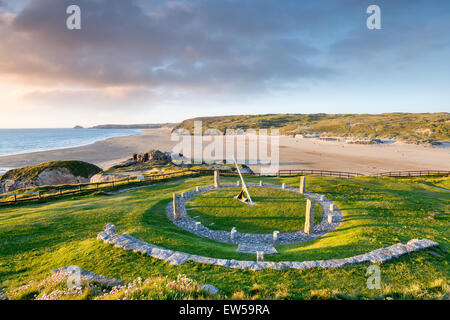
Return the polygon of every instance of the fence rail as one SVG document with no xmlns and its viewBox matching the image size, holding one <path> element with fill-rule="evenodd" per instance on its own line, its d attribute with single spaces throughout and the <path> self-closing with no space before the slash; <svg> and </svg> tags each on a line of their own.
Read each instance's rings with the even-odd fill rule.
<svg viewBox="0 0 450 320">
<path fill-rule="evenodd" d="M 0 194 L 0 204 L 8 204 L 63 196 L 93 192 L 108 188 L 129 185 L 144 185 L 153 182 L 177 177 L 188 176 L 209 175 L 213 173 L 213 170 L 184 170 L 154 175 L 146 176 L 142 181 L 135 177 L 130 177 L 109 181 L 90 183 L 67 185 L 48 187 L 43 187 L 37 191 L 20 193 L 12 193 Z M 450 171 L 434 170 L 399 171 L 385 172 L 373 175 L 365 175 L 360 173 L 310 169 L 284 169 L 272 174 L 264 174 L 270 176 L 314 175 L 349 178 L 361 176 L 388 177 L 407 177 L 430 176 L 450 176 Z M 237 173 L 224 171 L 220 174 L 227 176 L 237 176 Z M 246 173 L 245 176 L 260 176 L 263 174 L 257 173 Z"/>
<path fill-rule="evenodd" d="M 350 178 L 352 177 L 363 176 L 363 174 L 351 172 L 332 171 L 328 170 L 306 169 L 283 169 L 285 170 L 280 170 L 277 172 L 277 176 L 304 175 L 317 175 L 324 176 L 343 177 Z"/>
<path fill-rule="evenodd" d="M 137 177 L 128 177 L 121 179 L 99 182 L 67 185 L 55 186 L 49 189 L 44 188 L 40 190 L 32 192 L 20 193 L 10 193 L 0 194 L 0 204 L 7 204 L 51 198 L 75 194 L 79 194 L 98 191 L 107 188 L 129 185 L 144 185 L 153 182 L 177 177 L 188 176 L 193 176 L 209 174 L 213 171 L 207 170 L 182 170 L 184 171 L 179 171 L 147 176 L 143 179 L 139 181 Z"/>
<path fill-rule="evenodd" d="M 399 171 L 385 172 L 377 174 L 377 176 L 401 177 L 408 177 L 427 176 L 446 176 L 444 175 L 450 176 L 450 171 L 434 170 L 416 170 L 414 171 Z"/>
</svg>

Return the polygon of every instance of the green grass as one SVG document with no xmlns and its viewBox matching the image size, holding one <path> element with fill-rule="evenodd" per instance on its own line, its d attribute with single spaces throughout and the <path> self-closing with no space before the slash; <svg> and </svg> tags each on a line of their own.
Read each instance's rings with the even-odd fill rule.
<svg viewBox="0 0 450 320">
<path fill-rule="evenodd" d="M 241 129 L 245 130 L 253 128 L 272 129 L 279 129 L 280 134 L 317 133 L 324 133 L 333 136 L 367 138 L 383 138 L 394 139 L 411 143 L 429 143 L 433 144 L 450 140 L 450 113 L 386 113 L 384 114 L 276 114 L 254 115 L 241 115 L 210 117 L 204 117 L 186 120 L 177 125 L 173 129 L 185 129 L 192 132 L 194 121 L 201 120 L 203 130 L 216 129 L 224 133 L 229 129 Z"/>
<path fill-rule="evenodd" d="M 304 228 L 306 205 L 306 198 L 298 194 L 292 193 L 288 191 L 281 191 L 274 189 L 255 187 L 249 188 L 249 192 L 256 205 L 249 205 L 241 202 L 234 198 L 242 189 L 237 187 L 211 191 L 201 194 L 189 200 L 186 206 L 188 215 L 200 222 L 205 226 L 215 230 L 230 230 L 235 226 L 238 232 L 249 233 L 271 233 L 275 230 L 282 232 L 293 232 Z M 320 205 L 316 204 L 314 212 L 315 223 L 321 222 L 322 217 L 322 209 Z"/>
<path fill-rule="evenodd" d="M 264 256 L 267 261 L 344 258 L 415 238 L 427 238 L 441 243 L 439 248 L 417 252 L 381 265 L 382 289 L 373 291 L 366 287 L 366 264 L 335 269 L 243 271 L 189 262 L 181 266 L 171 266 L 165 262 L 137 253 L 127 252 L 96 240 L 96 236 L 107 222 L 116 223 L 117 233 L 127 233 L 139 239 L 167 248 L 205 256 L 240 259 L 255 260 L 255 255 L 237 253 L 235 245 L 223 244 L 193 235 L 173 225 L 167 218 L 164 211 L 174 192 L 180 193 L 196 187 L 212 185 L 212 177 L 173 180 L 122 193 L 79 196 L 40 204 L 36 203 L 0 208 L 0 287 L 11 290 L 32 280 L 40 281 L 48 277 L 51 269 L 74 264 L 96 273 L 121 279 L 126 283 L 138 278 L 167 277 L 174 280 L 180 272 L 197 282 L 212 284 L 219 288 L 223 298 L 268 298 L 311 299 L 315 298 L 374 299 L 432 299 L 449 297 L 448 283 L 450 254 L 449 237 L 450 194 L 410 179 L 380 178 L 367 177 L 350 179 L 314 177 L 307 176 L 308 191 L 325 194 L 343 210 L 345 220 L 338 229 L 316 240 L 296 245 L 277 246 L 280 255 Z M 298 177 L 282 178 L 262 178 L 267 183 L 285 183 L 292 186 L 298 186 Z M 260 177 L 246 179 L 251 183 L 257 183 Z M 223 177 L 221 181 L 231 183 L 236 180 Z"/>
<path fill-rule="evenodd" d="M 421 183 L 433 186 L 440 188 L 444 188 L 445 189 L 450 190 L 450 179 L 449 179 L 446 177 L 437 177 L 433 178 L 425 178 L 427 179 L 417 178 L 416 180 L 417 182 L 421 182 Z"/>
</svg>

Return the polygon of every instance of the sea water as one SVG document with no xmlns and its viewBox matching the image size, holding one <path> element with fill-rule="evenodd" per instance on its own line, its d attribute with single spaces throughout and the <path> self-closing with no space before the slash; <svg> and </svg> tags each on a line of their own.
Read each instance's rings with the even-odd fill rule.
<svg viewBox="0 0 450 320">
<path fill-rule="evenodd" d="M 135 129 L 0 129 L 0 156 L 14 155 L 31 152 L 52 150 L 66 148 L 88 145 L 97 141 L 115 137 L 137 134 L 141 130 Z M 10 168 L 0 168 L 0 174 L 3 173 Z"/>
</svg>

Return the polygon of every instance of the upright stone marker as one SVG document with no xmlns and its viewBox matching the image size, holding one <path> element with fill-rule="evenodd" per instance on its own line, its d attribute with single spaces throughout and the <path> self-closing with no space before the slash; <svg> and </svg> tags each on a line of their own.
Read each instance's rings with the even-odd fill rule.
<svg viewBox="0 0 450 320">
<path fill-rule="evenodd" d="M 325 196 L 324 195 L 320 195 L 320 201 L 324 201 L 325 200 Z"/>
<path fill-rule="evenodd" d="M 284 183 L 282 183 L 282 189 L 284 190 L 286 188 L 286 184 Z"/>
<path fill-rule="evenodd" d="M 179 197 L 178 194 L 174 193 L 173 196 L 173 214 L 174 220 L 179 220 L 181 217 L 179 201 Z"/>
<path fill-rule="evenodd" d="M 260 187 L 264 186 L 263 185 L 263 181 L 261 179 L 259 183 Z"/>
<path fill-rule="evenodd" d="M 220 188 L 220 174 L 219 170 L 214 170 L 214 186 L 216 189 Z"/>
<path fill-rule="evenodd" d="M 329 214 L 328 217 L 328 223 L 331 224 L 335 222 L 335 218 L 334 218 L 335 216 L 331 214 Z"/>
<path fill-rule="evenodd" d="M 306 207 L 305 224 L 304 231 L 306 234 L 310 234 L 311 231 L 313 226 L 314 204 L 311 200 L 307 199 Z"/>
<path fill-rule="evenodd" d="M 305 185 L 306 187 L 305 182 L 306 182 L 305 180 L 305 176 L 301 176 L 300 179 L 300 184 L 299 188 L 300 194 L 304 194 L 305 190 Z"/>
<path fill-rule="evenodd" d="M 278 240 L 279 234 L 281 232 L 277 231 L 273 231 L 273 241 L 276 242 Z"/>
<path fill-rule="evenodd" d="M 235 239 L 235 235 L 237 231 L 235 227 L 233 227 L 230 233 L 230 237 L 231 241 L 234 241 Z"/>
<path fill-rule="evenodd" d="M 329 208 L 330 212 L 334 212 L 334 204 L 331 203 Z"/>
<path fill-rule="evenodd" d="M 264 251 L 258 251 L 256 252 L 257 256 L 257 262 L 264 262 Z"/>
<path fill-rule="evenodd" d="M 240 186 L 240 181 L 239 180 L 236 182 L 236 186 Z"/>
<path fill-rule="evenodd" d="M 200 228 L 201 224 L 201 222 L 195 222 L 195 229 L 197 232 Z"/>
<path fill-rule="evenodd" d="M 200 191 L 200 187 L 198 186 L 196 186 L 196 192 L 199 192 Z"/>
</svg>

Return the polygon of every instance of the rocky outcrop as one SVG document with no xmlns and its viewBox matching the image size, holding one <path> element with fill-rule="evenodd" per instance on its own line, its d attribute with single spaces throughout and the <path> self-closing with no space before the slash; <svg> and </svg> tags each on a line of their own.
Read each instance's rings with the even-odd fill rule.
<svg viewBox="0 0 450 320">
<path fill-rule="evenodd" d="M 10 192 L 18 189 L 29 188 L 42 186 L 71 184 L 88 183 L 93 175 L 101 171 L 101 169 L 94 165 L 79 161 L 57 161 L 53 162 L 44 163 L 34 166 L 10 170 L 1 177 L 0 182 L 0 193 Z"/>
<path fill-rule="evenodd" d="M 143 153 L 137 154 L 138 153 L 133 154 L 131 158 L 126 160 L 119 164 L 111 167 L 110 169 L 116 169 L 121 168 L 128 167 L 141 163 L 145 163 L 151 161 L 172 161 L 171 153 L 169 152 L 163 152 L 159 150 L 154 149 Z"/>
<path fill-rule="evenodd" d="M 17 180 L 11 179 L 6 179 L 1 182 L 0 189 L 0 193 L 4 193 L 13 191 L 18 189 L 34 187 L 42 186 L 47 185 L 59 185 L 70 184 L 87 183 L 91 179 L 79 176 L 75 176 L 71 173 L 69 169 L 65 168 L 50 168 L 44 170 L 36 176 L 36 178 L 31 181 L 21 179 Z"/>
</svg>

